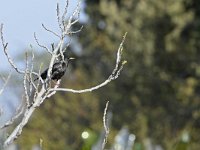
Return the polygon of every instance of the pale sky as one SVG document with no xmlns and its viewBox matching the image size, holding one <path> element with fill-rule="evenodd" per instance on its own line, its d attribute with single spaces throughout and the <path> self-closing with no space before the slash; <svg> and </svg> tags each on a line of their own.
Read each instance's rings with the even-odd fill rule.
<svg viewBox="0 0 200 150">
<path fill-rule="evenodd" d="M 8 47 L 10 55 L 14 57 L 18 54 L 23 52 L 26 48 L 30 46 L 31 43 L 35 49 L 39 48 L 36 43 L 33 36 L 35 31 L 40 42 L 47 45 L 47 46 L 54 42 L 57 42 L 58 39 L 51 34 L 47 32 L 41 27 L 42 22 L 47 27 L 51 29 L 56 32 L 60 31 L 59 30 L 56 14 L 56 5 L 59 1 L 61 11 L 64 9 L 65 0 L 0 0 L 0 24 L 3 23 L 4 25 L 4 29 L 3 31 L 6 42 L 8 42 Z M 0 124 L 9 118 L 10 118 L 12 112 L 11 112 L 10 108 L 12 103 L 14 102 L 13 107 L 16 107 L 17 101 L 14 95 L 9 95 L 9 91 L 5 91 L 0 97 L 0 109 L 3 109 L 4 113 L 0 117 Z M 0 72 L 8 68 L 9 64 L 8 64 L 5 56 L 2 49 L 2 45 L 0 43 Z M 69 13 L 72 13 L 76 6 L 78 0 L 69 0 Z M 80 17 L 82 19 L 86 18 L 82 10 Z M 82 6 L 83 8 L 83 1 Z M 19 96 L 18 99 L 19 101 Z"/>
</svg>

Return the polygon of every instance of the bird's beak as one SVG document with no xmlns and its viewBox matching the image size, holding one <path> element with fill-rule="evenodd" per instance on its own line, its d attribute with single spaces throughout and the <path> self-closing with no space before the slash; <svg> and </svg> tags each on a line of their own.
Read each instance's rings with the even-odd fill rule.
<svg viewBox="0 0 200 150">
<path fill-rule="evenodd" d="M 70 57 L 69 60 L 74 60 L 76 58 Z"/>
</svg>

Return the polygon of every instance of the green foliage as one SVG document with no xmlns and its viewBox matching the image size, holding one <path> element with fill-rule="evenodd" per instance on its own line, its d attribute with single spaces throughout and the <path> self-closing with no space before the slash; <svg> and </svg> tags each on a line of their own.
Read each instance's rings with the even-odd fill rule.
<svg viewBox="0 0 200 150">
<path fill-rule="evenodd" d="M 132 133 L 136 134 L 137 140 L 136 149 L 140 149 L 141 145 L 147 138 L 151 138 L 155 144 L 160 144 L 166 149 L 179 149 L 182 147 L 189 149 L 199 149 L 200 133 L 200 113 L 199 109 L 200 105 L 200 88 L 199 84 L 200 74 L 200 41 L 200 5 L 194 0 L 182 0 L 176 1 L 172 0 L 162 1 L 150 0 L 146 1 L 142 0 L 96 0 L 91 1 L 87 0 L 86 12 L 91 20 L 84 26 L 84 30 L 80 33 L 79 40 L 83 48 L 83 54 L 80 59 L 76 59 L 74 71 L 67 74 L 67 79 L 62 83 L 62 87 L 67 87 L 79 89 L 97 84 L 104 80 L 111 72 L 114 66 L 116 51 L 125 32 L 128 32 L 124 47 L 124 59 L 128 62 L 119 78 L 107 86 L 94 93 L 82 94 L 57 93 L 53 99 L 47 100 L 34 116 L 23 133 L 20 139 L 21 145 L 31 145 L 38 142 L 38 139 L 42 138 L 44 142 L 44 149 L 66 149 L 80 149 L 84 143 L 81 137 L 81 132 L 88 128 L 98 134 L 102 127 L 102 120 L 103 110 L 105 106 L 105 100 L 109 100 L 111 105 L 109 108 L 114 114 L 112 122 L 111 134 L 109 136 L 109 144 L 113 143 L 114 135 L 123 125 L 127 125 Z M 181 141 L 182 131 L 186 130 L 190 137 L 187 144 Z"/>
</svg>

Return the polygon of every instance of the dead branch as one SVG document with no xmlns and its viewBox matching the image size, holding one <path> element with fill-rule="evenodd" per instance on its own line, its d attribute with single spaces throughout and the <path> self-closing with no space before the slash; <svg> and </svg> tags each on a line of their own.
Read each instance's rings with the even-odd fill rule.
<svg viewBox="0 0 200 150">
<path fill-rule="evenodd" d="M 59 88 L 61 80 L 58 80 L 56 85 L 52 89 L 51 84 L 51 80 L 52 68 L 55 61 L 61 56 L 63 60 L 64 58 L 63 52 L 67 49 L 64 48 L 64 42 L 69 35 L 82 31 L 82 27 L 76 31 L 71 31 L 72 26 L 79 21 L 80 9 L 80 1 L 74 11 L 67 21 L 65 19 L 68 7 L 68 0 L 67 0 L 66 5 L 64 11 L 62 15 L 60 15 L 60 11 L 59 4 L 57 4 L 57 20 L 61 31 L 60 35 L 56 33 L 42 25 L 45 30 L 52 33 L 60 39 L 57 45 L 52 45 L 52 52 L 46 47 L 48 46 L 41 45 L 37 38 L 34 32 L 34 37 L 38 45 L 43 48 L 49 53 L 51 54 L 51 58 L 49 64 L 47 75 L 47 77 L 44 81 L 40 75 L 41 65 L 38 73 L 33 71 L 34 54 L 32 52 L 32 57 L 30 62 L 28 61 L 28 57 L 26 54 L 26 66 L 25 70 L 21 70 L 16 66 L 11 58 L 8 53 L 7 47 L 9 43 L 5 43 L 3 35 L 3 23 L 1 26 L 1 30 L 0 32 L 3 49 L 9 63 L 18 73 L 23 75 L 23 85 L 25 94 L 23 99 L 25 99 L 26 107 L 24 107 L 23 111 L 19 113 L 22 117 L 21 121 L 19 123 L 4 142 L 4 147 L 10 145 L 16 139 L 21 135 L 23 128 L 28 122 L 34 111 L 38 107 L 48 98 L 54 95 L 58 91 L 62 91 L 75 93 L 79 93 L 90 92 L 98 89 L 106 85 L 113 80 L 119 77 L 121 71 L 123 67 L 126 62 L 121 60 L 124 42 L 126 37 L 126 33 L 124 36 L 121 43 L 118 48 L 116 62 L 115 67 L 112 72 L 110 76 L 102 83 L 96 86 L 86 89 L 80 90 L 76 90 L 65 88 Z M 106 132 L 105 145 L 109 130 L 106 124 L 106 113 L 108 104 L 107 102 L 106 108 L 104 112 L 104 127 Z M 18 115 L 15 115 L 11 121 L 5 125 L 9 124 L 9 125 L 13 123 L 16 118 L 18 118 Z M 38 77 L 39 80 L 35 83 L 33 79 L 33 75 Z"/>
<path fill-rule="evenodd" d="M 19 69 L 18 68 L 14 63 L 9 54 L 8 53 L 7 46 L 8 48 L 8 43 L 5 42 L 3 34 L 3 24 L 1 24 L 0 32 L 1 40 L 3 48 L 4 54 L 6 55 L 7 59 L 10 64 L 18 73 L 22 74 L 25 72 Z"/>
<path fill-rule="evenodd" d="M 28 69 L 28 56 L 26 52 L 26 65 L 24 77 L 23 83 L 25 95 L 26 106 L 29 107 L 30 106 L 29 101 L 29 96 L 27 86 L 27 77 L 28 73 L 27 75 Z"/>
<path fill-rule="evenodd" d="M 39 43 L 39 42 L 36 36 L 36 33 L 34 31 L 34 38 L 38 46 L 44 49 L 50 54 L 52 55 L 52 53 L 49 49 L 49 48 L 46 47 L 48 46 L 45 46 Z"/>
<path fill-rule="evenodd" d="M 43 24 L 42 23 L 42 27 L 47 31 L 58 37 L 60 40 L 61 37 L 55 32 L 49 29 Z"/>
<path fill-rule="evenodd" d="M 8 83 L 9 80 L 11 76 L 11 71 L 6 79 L 1 78 L 4 80 L 4 83 L 0 90 L 0 96 L 2 94 L 5 88 Z"/>
<path fill-rule="evenodd" d="M 125 40 L 126 36 L 127 33 L 124 34 L 126 35 L 124 35 L 121 43 L 118 49 L 117 54 L 116 62 L 115 67 L 113 71 L 110 76 L 109 76 L 107 80 L 106 80 L 102 83 L 96 86 L 90 88 L 79 90 L 70 89 L 66 88 L 62 88 L 50 89 L 52 91 L 62 91 L 76 93 L 80 93 L 91 92 L 100 88 L 106 85 L 113 80 L 114 80 L 119 77 L 120 73 L 123 68 L 123 67 L 126 63 L 126 61 L 122 61 L 121 59 L 123 48 L 123 44 Z"/>
<path fill-rule="evenodd" d="M 14 116 L 2 126 L 0 128 L 1 129 L 5 128 L 13 124 L 15 120 L 19 118 L 19 116 L 23 114 L 25 107 L 24 108 L 23 103 L 21 103 L 21 105 L 17 108 Z"/>
<path fill-rule="evenodd" d="M 102 150 L 104 150 L 105 146 L 107 142 L 107 140 L 109 133 L 109 128 L 107 118 L 107 111 L 109 103 L 109 101 L 107 101 L 104 111 L 103 120 L 103 124 L 105 131 L 105 135 L 102 145 Z"/>
</svg>

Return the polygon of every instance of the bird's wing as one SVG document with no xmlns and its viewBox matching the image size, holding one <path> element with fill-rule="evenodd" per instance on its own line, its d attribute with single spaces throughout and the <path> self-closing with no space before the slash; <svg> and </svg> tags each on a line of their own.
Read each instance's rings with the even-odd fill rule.
<svg viewBox="0 0 200 150">
<path fill-rule="evenodd" d="M 58 69 L 62 68 L 62 64 L 60 62 L 56 62 L 53 66 L 52 71 L 53 72 L 57 71 Z"/>
</svg>

